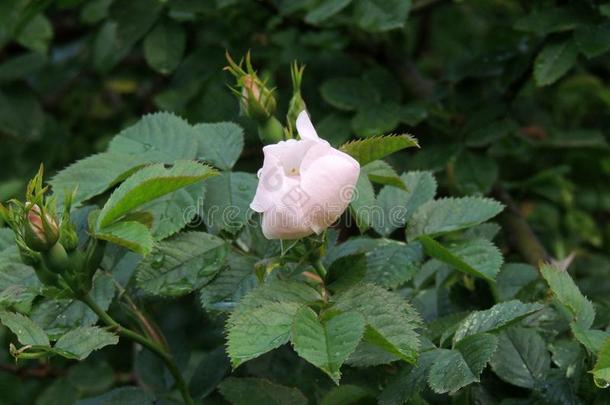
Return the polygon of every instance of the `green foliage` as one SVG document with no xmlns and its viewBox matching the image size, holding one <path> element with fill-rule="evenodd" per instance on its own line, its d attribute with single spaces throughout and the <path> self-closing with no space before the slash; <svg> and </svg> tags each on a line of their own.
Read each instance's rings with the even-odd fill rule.
<svg viewBox="0 0 610 405">
<path fill-rule="evenodd" d="M 0 159 L 4 166 L 0 179 L 0 402 L 24 404 L 190 403 L 188 393 L 196 403 L 269 404 L 436 403 L 606 404 L 610 379 L 610 279 L 609 105 L 610 3 L 593 1 L 279 0 L 258 1 L 134 0 L 49 1 L 7 0 L 0 3 Z M 263 159 L 260 132 L 276 141 L 294 135 L 294 118 L 306 108 L 320 136 L 359 161 L 362 170 L 348 212 L 323 233 L 294 241 L 267 240 L 261 231 L 261 216 L 250 209 Z M 61 228 L 74 230 L 64 258 L 31 252 L 7 225 L 21 233 L 26 218 L 18 214 L 26 183 L 43 162 L 50 184 L 44 202 L 56 206 Z M 232 94 L 227 53 L 258 79 L 241 81 L 259 86 Z M 244 95 L 260 98 L 261 86 L 266 104 L 258 123 L 248 117 Z"/>
</svg>

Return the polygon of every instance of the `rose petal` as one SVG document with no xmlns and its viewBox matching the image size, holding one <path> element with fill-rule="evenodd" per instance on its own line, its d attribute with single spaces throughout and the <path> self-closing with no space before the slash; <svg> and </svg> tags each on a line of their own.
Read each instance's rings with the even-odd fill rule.
<svg viewBox="0 0 610 405">
<path fill-rule="evenodd" d="M 296 127 L 301 139 L 318 140 L 320 139 L 305 109 L 298 115 L 296 122 Z"/>
</svg>

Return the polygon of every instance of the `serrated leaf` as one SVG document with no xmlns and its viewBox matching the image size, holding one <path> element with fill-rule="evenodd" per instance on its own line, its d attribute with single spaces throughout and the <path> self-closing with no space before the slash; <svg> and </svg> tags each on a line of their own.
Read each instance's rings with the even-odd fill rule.
<svg viewBox="0 0 610 405">
<path fill-rule="evenodd" d="M 373 221 L 373 227 L 380 235 L 387 236 L 397 229 L 403 227 L 419 206 L 420 206 L 435 197 L 437 185 L 432 173 L 415 171 L 402 174 L 400 178 L 407 188 L 406 192 L 396 187 L 387 186 L 382 188 L 377 197 L 377 204 L 381 211 L 381 218 Z"/>
<path fill-rule="evenodd" d="M 556 266 L 549 264 L 543 264 L 540 269 L 542 276 L 548 283 L 551 290 L 559 302 L 568 308 L 573 316 L 576 323 L 581 329 L 589 329 L 592 325 L 595 318 L 595 311 L 593 305 L 580 291 L 567 271 L 563 270 Z"/>
<path fill-rule="evenodd" d="M 41 294 L 42 284 L 37 277 L 34 269 L 27 265 L 23 264 L 17 246 L 11 246 L 0 251 L 0 308 L 8 307 L 16 305 L 29 306 L 37 295 Z M 15 237 L 12 230 L 7 230 L 10 234 L 12 244 Z"/>
<path fill-rule="evenodd" d="M 71 354 L 80 360 L 87 358 L 91 352 L 98 350 L 106 346 L 117 344 L 119 340 L 118 336 L 101 328 L 93 326 L 81 327 L 70 331 L 58 339 L 54 346 L 54 349 L 62 350 Z"/>
<path fill-rule="evenodd" d="M 307 23 L 316 25 L 321 23 L 334 15 L 338 13 L 350 4 L 353 0 L 331 0 L 322 2 L 315 7 L 310 10 L 305 16 L 305 20 Z"/>
<path fill-rule="evenodd" d="M 469 314 L 461 323 L 454 336 L 453 341 L 455 343 L 468 336 L 480 333 L 494 332 L 520 320 L 525 317 L 543 308 L 542 304 L 534 303 L 523 303 L 517 300 L 507 301 L 508 302 L 499 303 L 487 310 L 479 311 L 475 311 Z"/>
<path fill-rule="evenodd" d="M 140 222 L 129 221 L 115 223 L 96 231 L 94 235 L 97 239 L 105 240 L 128 249 L 145 256 L 150 253 L 154 245 L 154 239 L 148 228 Z"/>
<path fill-rule="evenodd" d="M 427 253 L 436 259 L 448 264 L 458 270 L 466 273 L 492 281 L 494 281 L 496 276 L 503 262 L 503 257 L 500 251 L 493 243 L 485 239 L 474 239 L 459 243 L 446 247 L 433 239 L 425 235 L 418 238 L 425 248 Z"/>
<path fill-rule="evenodd" d="M 316 289 L 304 283 L 293 281 L 273 280 L 257 287 L 245 296 L 234 313 L 245 309 L 256 308 L 261 306 L 270 302 L 281 303 L 312 304 L 323 299 Z"/>
<path fill-rule="evenodd" d="M 353 195 L 349 205 L 351 214 L 355 219 L 357 225 L 361 232 L 365 232 L 370 226 L 374 217 L 376 202 L 375 194 L 373 186 L 367 175 L 363 172 L 361 172 L 355 186 L 354 195 Z"/>
<path fill-rule="evenodd" d="M 599 330 L 593 329 L 585 329 L 581 328 L 575 323 L 571 323 L 570 328 L 573 334 L 577 341 L 581 343 L 584 347 L 592 353 L 597 353 L 601 348 L 606 340 L 610 338 L 610 332 L 606 331 Z"/>
<path fill-rule="evenodd" d="M 220 122 L 222 123 L 204 124 L 198 124 L 193 127 L 197 133 L 198 147 L 197 155 L 199 159 L 207 162 L 223 170 L 230 170 L 238 159 L 241 154 L 244 144 L 244 135 L 243 130 L 239 125 L 229 122 Z"/>
<path fill-rule="evenodd" d="M 112 224 L 128 213 L 155 199 L 214 175 L 215 171 L 208 166 L 190 161 L 180 161 L 167 170 L 162 164 L 157 164 L 146 167 L 131 176 L 114 191 L 102 209 L 97 220 L 97 229 L 100 230 Z"/>
<path fill-rule="evenodd" d="M 111 142 L 109 146 L 109 152 L 122 153 L 133 155 L 138 155 L 150 161 L 172 164 L 178 160 L 191 160 L 196 158 L 197 148 L 197 131 L 184 120 L 170 113 L 163 112 L 146 115 L 135 124 L 121 131 Z"/>
<path fill-rule="evenodd" d="M 343 312 L 352 311 L 360 313 L 365 319 L 367 326 L 365 330 L 364 340 L 369 343 L 382 349 L 410 363 L 415 362 L 419 349 L 419 343 L 418 336 L 415 330 L 420 321 L 418 315 L 412 307 L 399 296 L 372 284 L 362 284 L 339 295 L 336 299 L 335 307 Z"/>
<path fill-rule="evenodd" d="M 292 388 L 276 384 L 264 379 L 254 378 L 243 378 L 229 377 L 222 382 L 219 387 L 220 394 L 233 405 L 307 405 L 309 400 L 296 388 Z"/>
<path fill-rule="evenodd" d="M 130 155 L 125 153 L 113 152 L 114 153 L 107 152 L 93 155 L 72 164 L 59 172 L 51 179 L 50 183 L 55 193 L 59 195 L 67 192 L 71 192 L 76 189 L 76 193 L 72 203 L 77 205 L 95 196 L 103 193 L 115 185 L 119 183 L 146 164 L 153 163 L 149 157 L 141 155 Z"/>
<path fill-rule="evenodd" d="M 318 319 L 318 315 L 311 309 L 307 307 L 301 307 L 294 318 L 291 333 L 291 340 L 295 350 L 300 356 L 325 372 L 338 384 L 341 377 L 340 369 L 342 365 L 356 348 L 364 333 L 365 323 L 363 316 L 355 312 L 346 312 L 333 316 L 329 319 Z"/>
<path fill-rule="evenodd" d="M 446 198 L 430 201 L 420 206 L 411 219 L 407 229 L 407 235 L 409 240 L 415 239 L 422 235 L 426 235 L 432 237 L 446 233 L 470 227 L 486 221 L 500 213 L 503 209 L 503 205 L 495 200 L 479 197 L 465 197 L 461 198 Z"/>
<path fill-rule="evenodd" d="M 138 286 L 150 294 L 171 297 L 177 297 L 191 292 L 200 288 L 211 280 L 223 266 L 228 252 L 228 247 L 224 240 L 212 235 L 202 232 L 188 232 L 179 234 L 172 238 L 158 243 L 150 255 L 141 261 L 136 270 L 136 278 Z"/>
<path fill-rule="evenodd" d="M 227 351 L 231 359 L 231 363 L 234 369 L 246 361 L 253 359 L 288 342 L 292 323 L 300 305 L 293 303 L 269 302 L 258 307 L 238 309 L 231 314 L 227 324 Z"/>
<path fill-rule="evenodd" d="M 537 57 L 534 63 L 534 77 L 535 81 L 538 86 L 544 86 L 552 84 L 560 78 L 574 66 L 577 60 L 578 50 L 572 39 L 564 41 L 552 43 L 544 47 Z"/>
<path fill-rule="evenodd" d="M 362 169 L 371 181 L 379 184 L 390 185 L 406 191 L 408 190 L 402 178 L 398 176 L 398 175 L 390 165 L 384 161 L 380 160 L 376 160 L 365 165 Z"/>
<path fill-rule="evenodd" d="M 366 108 L 371 104 L 380 100 L 380 95 L 372 85 L 366 81 L 354 78 L 347 78 L 342 77 L 330 79 L 324 82 L 320 88 L 323 99 L 332 106 L 342 110 L 350 111 L 362 108 Z"/>
<path fill-rule="evenodd" d="M 601 388 L 608 388 L 610 385 L 610 337 L 601 348 L 597 356 L 597 360 L 593 369 L 592 372 L 594 379 L 596 385 Z"/>
<path fill-rule="evenodd" d="M 36 324 L 40 325 L 51 339 L 56 339 L 74 328 L 93 325 L 97 321 L 98 317 L 87 305 L 78 300 L 66 299 L 52 299 L 46 298 L 35 303 L 30 316 Z M 90 295 L 97 305 L 104 310 L 108 309 L 114 297 L 115 291 L 114 281 L 108 276 L 102 273 L 97 273 L 93 281 L 93 286 Z"/>
<path fill-rule="evenodd" d="M 180 24 L 176 23 L 168 19 L 157 24 L 146 36 L 143 43 L 144 56 L 149 66 L 160 73 L 166 75 L 172 72 L 179 64 L 183 56 L 186 44 L 186 33 Z"/>
<path fill-rule="evenodd" d="M 403 134 L 401 135 L 393 135 L 373 137 L 365 139 L 349 142 L 341 146 L 340 150 L 352 156 L 362 165 L 382 158 L 398 151 L 411 147 L 419 147 L 417 140 L 409 135 Z"/>
<path fill-rule="evenodd" d="M 254 174 L 239 172 L 224 172 L 210 179 L 206 183 L 206 198 L 204 202 L 204 219 L 210 233 L 217 233 L 224 230 L 235 233 L 241 229 L 247 222 L 252 212 L 249 205 L 255 194 L 258 179 Z"/>
<path fill-rule="evenodd" d="M 240 255 L 233 253 L 227 257 L 227 267 L 224 267 L 212 281 L 201 289 L 200 294 L 200 301 L 203 308 L 223 311 L 226 310 L 232 310 L 245 295 L 257 285 L 257 279 L 254 270 L 257 259 L 253 257 Z"/>
<path fill-rule="evenodd" d="M 395 288 L 410 280 L 417 271 L 423 260 L 423 253 L 420 244 L 407 244 L 400 242 L 389 240 L 380 240 L 375 248 L 365 253 L 367 268 L 363 282 L 371 282 L 386 288 Z"/>
<path fill-rule="evenodd" d="M 441 352 L 438 350 L 430 350 L 422 353 L 418 358 L 417 363 L 413 366 L 408 365 L 404 367 L 396 374 L 390 377 L 387 385 L 378 398 L 380 405 L 390 405 L 408 403 L 406 402 L 425 388 L 430 369 Z"/>
<path fill-rule="evenodd" d="M 550 357 L 546 347 L 546 343 L 542 337 L 533 330 L 519 327 L 515 327 L 502 332 L 499 336 L 499 347 L 492 359 L 491 366 L 495 373 L 503 380 L 514 385 L 525 388 L 533 388 L 538 381 L 544 381 L 545 377 L 549 371 L 550 367 Z"/>
<path fill-rule="evenodd" d="M 45 346 L 50 346 L 49 340 L 46 334 L 41 327 L 35 324 L 30 318 L 18 313 L 0 311 L 0 323 L 7 327 L 16 335 L 18 340 L 22 345 Z"/>
<path fill-rule="evenodd" d="M 431 368 L 428 380 L 431 388 L 436 392 L 440 394 L 450 392 L 454 392 L 472 383 L 480 381 L 480 375 L 495 351 L 498 345 L 498 340 L 494 335 L 488 334 L 477 334 L 468 337 L 460 341 L 453 350 L 442 349 Z"/>
</svg>

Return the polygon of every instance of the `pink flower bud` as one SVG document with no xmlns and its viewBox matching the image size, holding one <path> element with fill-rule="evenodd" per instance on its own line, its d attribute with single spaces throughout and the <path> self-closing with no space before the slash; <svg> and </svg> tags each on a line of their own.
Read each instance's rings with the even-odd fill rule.
<svg viewBox="0 0 610 405">
<path fill-rule="evenodd" d="M 35 251 L 47 251 L 57 243 L 60 234 L 58 225 L 54 218 L 46 212 L 43 219 L 43 217 L 39 206 L 28 203 L 25 208 L 28 208 L 24 232 L 24 239 L 28 247 Z"/>
</svg>

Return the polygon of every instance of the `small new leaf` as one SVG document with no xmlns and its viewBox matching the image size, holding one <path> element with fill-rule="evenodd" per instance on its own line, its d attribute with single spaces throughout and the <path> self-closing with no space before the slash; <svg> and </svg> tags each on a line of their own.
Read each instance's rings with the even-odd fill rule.
<svg viewBox="0 0 610 405">
<path fill-rule="evenodd" d="M 411 136 L 406 134 L 400 135 L 391 135 L 374 137 L 350 142 L 343 145 L 340 149 L 353 157 L 362 165 L 382 158 L 398 151 L 411 147 L 419 147 L 417 140 Z"/>
</svg>

